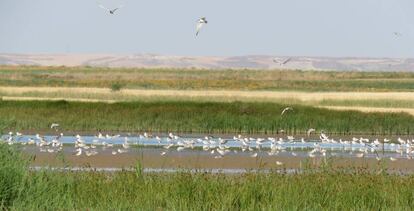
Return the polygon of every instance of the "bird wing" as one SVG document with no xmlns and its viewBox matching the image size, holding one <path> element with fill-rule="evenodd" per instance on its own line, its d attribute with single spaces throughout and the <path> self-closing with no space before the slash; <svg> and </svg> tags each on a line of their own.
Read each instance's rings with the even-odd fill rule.
<svg viewBox="0 0 414 211">
<path fill-rule="evenodd" d="M 311 133 L 315 131 L 314 129 L 310 129 L 307 131 L 307 135 L 310 136 Z"/>
<path fill-rule="evenodd" d="M 204 25 L 204 23 L 199 21 L 197 24 L 196 29 L 196 37 L 198 35 L 201 29 Z"/>
<path fill-rule="evenodd" d="M 284 109 L 281 114 L 282 115 L 289 110 L 294 110 L 290 107 L 288 107 Z"/>
<path fill-rule="evenodd" d="M 285 60 L 282 64 L 286 64 L 291 61 L 291 58 L 289 58 Z"/>
<path fill-rule="evenodd" d="M 394 36 L 399 38 L 403 36 L 403 34 L 399 32 L 393 32 Z"/>
<path fill-rule="evenodd" d="M 109 11 L 111 10 L 107 8 L 101 4 L 99 4 L 99 7 L 107 11 Z"/>
<path fill-rule="evenodd" d="M 116 8 L 114 9 L 113 10 L 114 13 L 115 11 L 120 9 L 124 7 L 124 5 L 121 5 Z"/>
</svg>

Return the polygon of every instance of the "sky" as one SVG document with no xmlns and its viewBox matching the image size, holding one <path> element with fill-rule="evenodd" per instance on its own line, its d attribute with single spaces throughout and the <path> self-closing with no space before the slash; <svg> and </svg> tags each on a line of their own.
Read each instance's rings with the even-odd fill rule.
<svg viewBox="0 0 414 211">
<path fill-rule="evenodd" d="M 95 0 L 0 0 L 0 53 L 112 53 L 116 54 L 149 53 L 168 55 L 199 56 L 227 56 L 250 55 L 354 57 L 377 57 L 414 58 L 414 0 L 231 0 L 102 0 L 98 1 L 108 7 L 115 7 L 121 4 L 126 5 L 114 15 L 110 15 L 100 8 Z M 202 30 L 198 38 L 195 34 L 196 20 L 203 16 L 207 17 L 208 23 Z M 402 33 L 402 37 L 395 37 L 394 32 Z"/>
</svg>

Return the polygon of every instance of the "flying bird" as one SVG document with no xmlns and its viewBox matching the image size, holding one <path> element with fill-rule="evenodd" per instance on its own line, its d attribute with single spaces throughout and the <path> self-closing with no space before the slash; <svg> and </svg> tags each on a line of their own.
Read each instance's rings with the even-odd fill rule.
<svg viewBox="0 0 414 211">
<path fill-rule="evenodd" d="M 403 34 L 399 32 L 393 32 L 393 34 L 397 37 L 401 37 Z"/>
<path fill-rule="evenodd" d="M 110 13 L 108 14 L 114 15 L 116 11 L 122 8 L 123 7 L 125 6 L 123 5 L 121 5 L 113 9 L 109 9 L 102 5 L 103 4 L 98 4 L 100 8 L 101 8 L 107 11 L 108 12 Z"/>
<path fill-rule="evenodd" d="M 277 63 L 281 66 L 283 66 L 290 62 L 290 61 L 293 59 L 289 57 L 289 58 L 286 59 L 281 61 L 281 60 L 275 58 L 274 60 L 273 58 L 273 62 Z"/>
<path fill-rule="evenodd" d="M 200 18 L 197 22 L 196 31 L 196 35 L 197 37 L 199 33 L 203 26 L 208 23 L 208 22 L 205 17 Z"/>
<path fill-rule="evenodd" d="M 311 134 L 312 133 L 316 131 L 314 128 L 310 128 L 307 132 L 307 134 L 308 138 Z"/>
<path fill-rule="evenodd" d="M 50 127 L 51 129 L 55 129 L 57 131 L 60 126 L 60 125 L 56 123 L 52 123 Z"/>
<path fill-rule="evenodd" d="M 286 107 L 282 112 L 281 114 L 282 116 L 288 111 L 293 111 L 293 108 L 289 107 Z"/>
</svg>

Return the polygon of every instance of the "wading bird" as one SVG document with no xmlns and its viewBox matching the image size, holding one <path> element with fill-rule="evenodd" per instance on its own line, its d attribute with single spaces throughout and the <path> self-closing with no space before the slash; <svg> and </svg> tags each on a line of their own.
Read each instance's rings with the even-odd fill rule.
<svg viewBox="0 0 414 211">
<path fill-rule="evenodd" d="M 290 111 L 293 111 L 293 108 L 289 107 L 287 107 L 284 109 L 283 110 L 281 113 L 282 117 L 286 112 Z"/>
<path fill-rule="evenodd" d="M 311 128 L 307 131 L 307 134 L 308 138 L 311 134 L 312 133 L 316 131 L 315 129 Z"/>
<path fill-rule="evenodd" d="M 60 125 L 56 123 L 52 123 L 50 127 L 52 129 L 59 130 L 57 129 L 61 126 Z"/>
</svg>

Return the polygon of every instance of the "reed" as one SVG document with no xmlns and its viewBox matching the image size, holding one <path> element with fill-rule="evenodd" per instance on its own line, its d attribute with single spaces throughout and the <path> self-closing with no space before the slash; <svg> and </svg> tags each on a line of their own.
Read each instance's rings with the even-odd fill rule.
<svg viewBox="0 0 414 211">
<path fill-rule="evenodd" d="M 0 106 L 0 130 L 9 131 L 27 131 L 32 133 L 45 132 L 52 132 L 49 127 L 51 123 L 59 123 L 63 132 L 80 132 L 95 133 L 99 131 L 122 132 L 167 132 L 190 133 L 222 133 L 272 134 L 281 133 L 281 129 L 290 134 L 304 134 L 310 127 L 333 134 L 350 135 L 354 134 L 375 135 L 408 135 L 414 132 L 414 116 L 402 113 L 364 113 L 353 111 L 336 111 L 299 105 L 295 106 L 293 111 L 281 116 L 281 112 L 287 105 L 271 103 L 235 102 L 226 103 L 222 102 L 198 102 L 176 101 L 146 102 L 126 102 L 109 104 L 105 103 L 97 103 L 57 101 L 1 101 Z"/>
<path fill-rule="evenodd" d="M 104 173 L 100 172 L 57 172 L 46 169 L 39 171 L 29 171 L 27 159 L 15 149 L 1 143 L 0 148 L 0 164 L 5 164 L 9 168 L 1 167 L 0 172 L 2 186 L 0 207 L 4 210 L 153 210 L 157 209 L 178 210 L 350 210 L 410 210 L 414 205 L 412 190 L 414 186 L 414 176 L 372 172 L 366 169 L 333 169 L 328 166 L 316 171 L 306 171 L 296 174 L 272 173 L 251 173 L 232 175 L 201 173 L 192 173 L 184 171 L 176 173 L 161 173 L 153 174 L 143 173 L 138 164 L 135 172 Z"/>
</svg>

